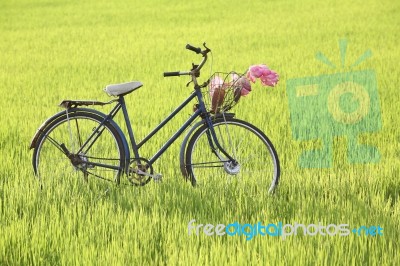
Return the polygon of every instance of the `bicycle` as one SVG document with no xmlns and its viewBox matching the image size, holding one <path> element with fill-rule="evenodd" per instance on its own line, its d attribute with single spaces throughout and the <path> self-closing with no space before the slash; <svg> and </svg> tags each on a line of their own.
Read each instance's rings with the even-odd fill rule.
<svg viewBox="0 0 400 266">
<path fill-rule="evenodd" d="M 203 43 L 204 50 L 188 44 L 185 48 L 203 56 L 202 60 L 198 65 L 192 64 L 192 69 L 188 71 L 164 72 L 164 77 L 188 75 L 195 86 L 190 96 L 185 100 L 140 142 L 136 142 L 126 106 L 124 97 L 143 86 L 139 81 L 105 86 L 105 92 L 116 98 L 107 102 L 78 100 L 63 100 L 60 105 L 65 109 L 46 120 L 39 128 L 33 138 L 30 147 L 33 151 L 32 161 L 34 172 L 40 181 L 41 187 L 55 178 L 70 178 L 70 174 L 75 174 L 83 177 L 85 181 L 91 176 L 121 184 L 121 176 L 126 176 L 122 183 L 141 187 L 153 179 L 157 181 L 162 180 L 162 175 L 154 172 L 152 165 L 186 129 L 193 125 L 184 138 L 180 152 L 180 167 L 182 174 L 194 186 L 222 178 L 226 180 L 252 181 L 255 186 L 269 186 L 269 192 L 273 192 L 279 181 L 280 167 L 277 153 L 272 143 L 264 133 L 252 124 L 235 118 L 235 113 L 227 113 L 238 100 L 236 91 L 231 88 L 224 93 L 223 105 L 218 105 L 218 109 L 209 107 L 214 104 L 208 93 L 211 78 L 201 84 L 197 83 L 201 69 L 207 61 L 207 54 L 212 51 Z M 194 99 L 198 99 L 192 115 L 150 159 L 140 157 L 139 150 L 164 126 L 177 114 Z M 113 119 L 122 110 L 131 147 L 121 129 Z M 104 106 L 112 103 L 116 104 L 108 114 L 83 106 Z M 192 125 L 197 118 L 201 119 Z"/>
</svg>

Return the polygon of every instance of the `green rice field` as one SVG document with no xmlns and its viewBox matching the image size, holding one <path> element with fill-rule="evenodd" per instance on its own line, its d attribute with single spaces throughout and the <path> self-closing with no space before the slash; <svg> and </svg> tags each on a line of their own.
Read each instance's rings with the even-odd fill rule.
<svg viewBox="0 0 400 266">
<path fill-rule="evenodd" d="M 202 1 L 70 0 L 0 0 L 0 80 L 1 100 L 0 155 L 0 265 L 400 265 L 400 140 L 399 120 L 400 2 L 387 0 L 326 1 L 308 0 Z M 145 85 L 125 98 L 137 139 L 141 139 L 191 94 L 192 87 L 185 87 L 189 77 L 163 78 L 163 71 L 190 70 L 192 62 L 198 63 L 201 57 L 185 49 L 187 42 L 199 47 L 204 41 L 212 50 L 212 56 L 203 69 L 200 80 L 204 81 L 216 71 L 246 71 L 250 65 L 263 63 L 279 73 L 280 81 L 275 88 L 262 87 L 260 83 L 252 85 L 252 92 L 240 101 L 233 110 L 238 118 L 255 124 L 271 139 L 278 153 L 281 165 L 281 179 L 276 194 L 248 193 L 245 188 L 237 189 L 215 182 L 194 188 L 182 177 L 179 166 L 179 151 L 183 136 L 153 165 L 155 172 L 163 174 L 163 183 L 151 182 L 144 187 L 118 186 L 93 178 L 86 183 L 81 179 L 66 180 L 62 185 L 41 189 L 33 172 L 30 142 L 39 126 L 50 116 L 62 110 L 58 105 L 64 99 L 112 100 L 103 90 L 106 85 L 138 80 Z M 330 136 L 332 148 L 332 164 L 325 168 L 302 168 L 298 160 L 303 151 L 323 147 L 320 137 L 302 141 L 294 138 L 288 82 L 292 79 L 365 71 L 373 71 L 376 80 L 375 95 L 371 99 L 379 104 L 375 118 L 379 126 L 355 132 L 358 143 L 375 146 L 380 155 L 375 162 L 354 163 L 348 160 L 349 135 L 337 135 L 332 131 L 318 131 L 323 120 L 315 122 L 312 117 L 295 110 L 299 120 L 306 124 L 306 131 L 313 132 L 322 138 Z M 224 236 L 188 233 L 189 222 L 195 218 L 195 224 L 283 224 L 347 224 L 350 228 L 382 228 L 381 233 L 364 230 L 344 236 L 327 234 L 278 236 L 256 235 L 248 241 L 246 235 Z M 149 159 L 194 111 L 189 106 L 151 140 L 141 156 Z M 353 65 L 368 49 L 372 54 L 357 65 Z M 125 130 L 123 119 L 120 115 L 115 121 Z M 340 44 L 347 41 L 345 57 Z M 97 108 L 104 113 L 110 110 L 109 106 Z M 323 101 L 318 111 L 326 110 Z M 337 68 L 330 67 L 326 59 Z"/>
</svg>

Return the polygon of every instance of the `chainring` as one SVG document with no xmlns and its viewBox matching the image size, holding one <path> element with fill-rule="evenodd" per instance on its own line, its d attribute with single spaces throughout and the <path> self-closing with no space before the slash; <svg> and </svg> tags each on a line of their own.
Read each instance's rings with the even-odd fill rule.
<svg viewBox="0 0 400 266">
<path fill-rule="evenodd" d="M 144 158 L 135 158 L 130 161 L 129 168 L 127 176 L 128 180 L 132 185 L 137 186 L 143 186 L 147 184 L 152 178 L 153 171 L 153 167 L 152 166 L 148 160 Z"/>
</svg>

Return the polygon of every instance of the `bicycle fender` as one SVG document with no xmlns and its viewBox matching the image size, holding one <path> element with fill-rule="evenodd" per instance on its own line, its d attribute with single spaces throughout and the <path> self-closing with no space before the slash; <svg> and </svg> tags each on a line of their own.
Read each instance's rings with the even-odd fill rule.
<svg viewBox="0 0 400 266">
<path fill-rule="evenodd" d="M 46 120 L 37 130 L 34 136 L 31 141 L 31 143 L 29 149 L 31 149 L 36 148 L 38 143 L 37 143 L 40 138 L 44 133 L 52 122 L 57 119 L 61 116 L 66 115 L 67 110 L 59 112 Z M 128 143 L 125 137 L 125 136 L 119 126 L 111 119 L 110 121 L 109 119 L 110 124 L 116 129 L 122 140 L 125 151 L 125 157 L 127 161 L 129 161 L 130 155 Z M 72 108 L 68 109 L 69 114 L 70 113 L 79 111 L 84 112 L 93 113 L 105 119 L 107 115 L 103 113 L 93 109 L 81 108 Z"/>
<path fill-rule="evenodd" d="M 65 113 L 65 111 L 62 111 L 58 113 L 49 118 L 43 123 L 42 124 L 37 130 L 34 136 L 31 141 L 31 143 L 29 149 L 31 149 L 36 148 L 37 144 L 37 141 L 39 138 L 43 133 L 50 123 L 57 118 Z"/>
<path fill-rule="evenodd" d="M 194 124 L 196 125 L 192 126 L 188 133 L 186 134 L 184 139 L 181 145 L 180 152 L 180 169 L 182 174 L 186 179 L 188 176 L 186 169 L 185 157 L 186 153 L 186 147 L 188 142 L 194 131 L 205 123 L 205 121 L 204 119 Z"/>
</svg>

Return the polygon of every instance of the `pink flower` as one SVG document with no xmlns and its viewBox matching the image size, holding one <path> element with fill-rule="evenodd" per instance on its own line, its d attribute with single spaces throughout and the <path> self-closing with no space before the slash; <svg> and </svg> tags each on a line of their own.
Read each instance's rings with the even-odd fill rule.
<svg viewBox="0 0 400 266">
<path fill-rule="evenodd" d="M 210 88 L 209 93 L 210 91 L 210 96 L 213 97 L 214 91 L 222 87 L 224 83 L 224 81 L 221 77 L 217 76 L 215 76 L 210 82 L 209 86 Z"/>
<path fill-rule="evenodd" d="M 278 74 L 274 71 L 269 69 L 266 65 L 262 64 L 258 65 L 256 65 L 250 66 L 248 71 L 246 75 L 247 79 L 254 83 L 255 83 L 256 79 L 259 78 L 264 86 L 275 86 L 279 80 L 279 78 Z"/>
<path fill-rule="evenodd" d="M 245 96 L 250 93 L 251 89 L 251 85 L 247 78 L 243 76 L 236 81 L 235 86 L 239 87 L 241 89 L 240 92 L 241 96 Z"/>
<path fill-rule="evenodd" d="M 239 77 L 240 76 L 235 73 L 231 73 L 231 82 L 234 83 L 235 83 L 235 82 Z"/>
<path fill-rule="evenodd" d="M 269 86 L 274 87 L 277 83 L 279 81 L 279 77 L 277 73 L 272 71 L 271 72 L 271 73 L 267 75 L 260 77 L 261 83 L 266 86 Z"/>
<path fill-rule="evenodd" d="M 250 83 L 247 78 L 243 76 L 241 77 L 235 73 L 232 73 L 231 76 L 231 82 L 232 86 L 233 86 L 239 90 L 240 90 L 240 95 L 243 96 L 247 95 L 251 91 L 251 87 Z"/>
</svg>

